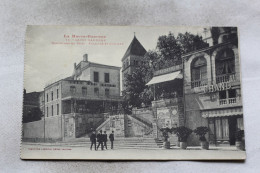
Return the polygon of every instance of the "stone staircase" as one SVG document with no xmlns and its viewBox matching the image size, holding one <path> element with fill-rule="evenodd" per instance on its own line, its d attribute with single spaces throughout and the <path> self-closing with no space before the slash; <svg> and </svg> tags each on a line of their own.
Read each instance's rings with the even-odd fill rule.
<svg viewBox="0 0 260 173">
<path fill-rule="evenodd" d="M 116 138 L 114 142 L 114 149 L 161 149 L 163 144 L 163 141 L 159 140 L 156 140 L 152 138 L 142 138 L 132 137 L 130 138 Z M 84 137 L 72 139 L 68 141 L 60 142 L 60 144 L 64 146 L 69 145 L 67 146 L 84 147 L 82 146 L 90 147 L 91 143 L 88 137 Z M 110 141 L 107 142 L 108 148 L 109 150 L 110 148 Z"/>
</svg>

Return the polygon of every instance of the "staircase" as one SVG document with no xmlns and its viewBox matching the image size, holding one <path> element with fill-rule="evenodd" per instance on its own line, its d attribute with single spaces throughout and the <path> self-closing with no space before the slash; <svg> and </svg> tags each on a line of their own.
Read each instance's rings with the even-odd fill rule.
<svg viewBox="0 0 260 173">
<path fill-rule="evenodd" d="M 114 149 L 161 149 L 163 144 L 163 141 L 159 140 L 156 140 L 152 138 L 142 138 L 132 137 L 130 138 L 115 138 L 114 145 Z M 91 143 L 89 138 L 87 137 L 82 137 L 80 138 L 76 138 L 72 140 L 64 142 L 60 142 L 60 145 L 66 146 L 67 145 L 73 147 L 73 146 L 78 147 L 90 147 Z M 108 149 L 110 149 L 110 141 L 107 142 Z M 57 146 L 57 143 L 56 144 Z"/>
</svg>

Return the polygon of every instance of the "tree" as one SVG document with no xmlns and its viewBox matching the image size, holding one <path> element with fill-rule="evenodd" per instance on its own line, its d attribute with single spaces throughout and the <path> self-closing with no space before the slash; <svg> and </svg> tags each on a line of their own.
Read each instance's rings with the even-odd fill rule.
<svg viewBox="0 0 260 173">
<path fill-rule="evenodd" d="M 179 33 L 177 39 L 171 32 L 167 35 L 159 36 L 157 43 L 156 49 L 147 51 L 143 59 L 145 63 L 140 66 L 130 75 L 126 75 L 126 89 L 123 93 L 124 101 L 125 99 L 124 105 L 124 109 L 130 111 L 132 107 L 140 107 L 143 102 L 147 105 L 150 104 L 153 99 L 153 94 L 151 88 L 145 85 L 145 84 L 151 80 L 155 71 L 161 69 L 170 67 L 176 65 L 181 65 L 182 61 L 181 56 L 186 53 L 199 49 L 203 48 L 209 45 L 203 41 L 201 36 L 191 34 L 187 32 L 183 34 Z"/>
<path fill-rule="evenodd" d="M 41 118 L 43 115 L 41 110 L 39 109 L 41 108 L 35 107 L 31 109 L 26 113 L 24 111 L 23 116 L 23 123 L 31 122 L 41 120 Z"/>
</svg>

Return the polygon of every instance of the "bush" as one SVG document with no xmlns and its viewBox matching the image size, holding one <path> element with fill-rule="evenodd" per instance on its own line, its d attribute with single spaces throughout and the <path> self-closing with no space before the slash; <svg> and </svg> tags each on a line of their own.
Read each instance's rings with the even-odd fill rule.
<svg viewBox="0 0 260 173">
<path fill-rule="evenodd" d="M 187 142 L 187 140 L 189 136 L 192 132 L 192 130 L 186 127 L 182 126 L 176 128 L 175 129 L 174 127 L 173 132 L 178 136 L 179 142 Z"/>
<path fill-rule="evenodd" d="M 244 130 L 238 130 L 236 133 L 236 141 L 242 141 L 242 140 L 244 136 Z"/>
<path fill-rule="evenodd" d="M 206 136 L 206 134 L 209 130 L 209 128 L 204 126 L 199 126 L 201 127 L 197 127 L 194 131 L 195 134 L 199 136 L 199 140 L 202 141 L 206 141 L 205 134 Z"/>
</svg>

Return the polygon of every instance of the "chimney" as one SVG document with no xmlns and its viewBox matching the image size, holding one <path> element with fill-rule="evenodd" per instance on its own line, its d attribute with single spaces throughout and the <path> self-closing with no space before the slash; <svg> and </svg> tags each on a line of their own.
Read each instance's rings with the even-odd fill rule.
<svg viewBox="0 0 260 173">
<path fill-rule="evenodd" d="M 74 69 L 76 69 L 76 63 L 74 63 Z"/>
<path fill-rule="evenodd" d="M 84 62 L 88 62 L 88 54 L 84 54 L 83 56 L 83 60 Z"/>
</svg>

